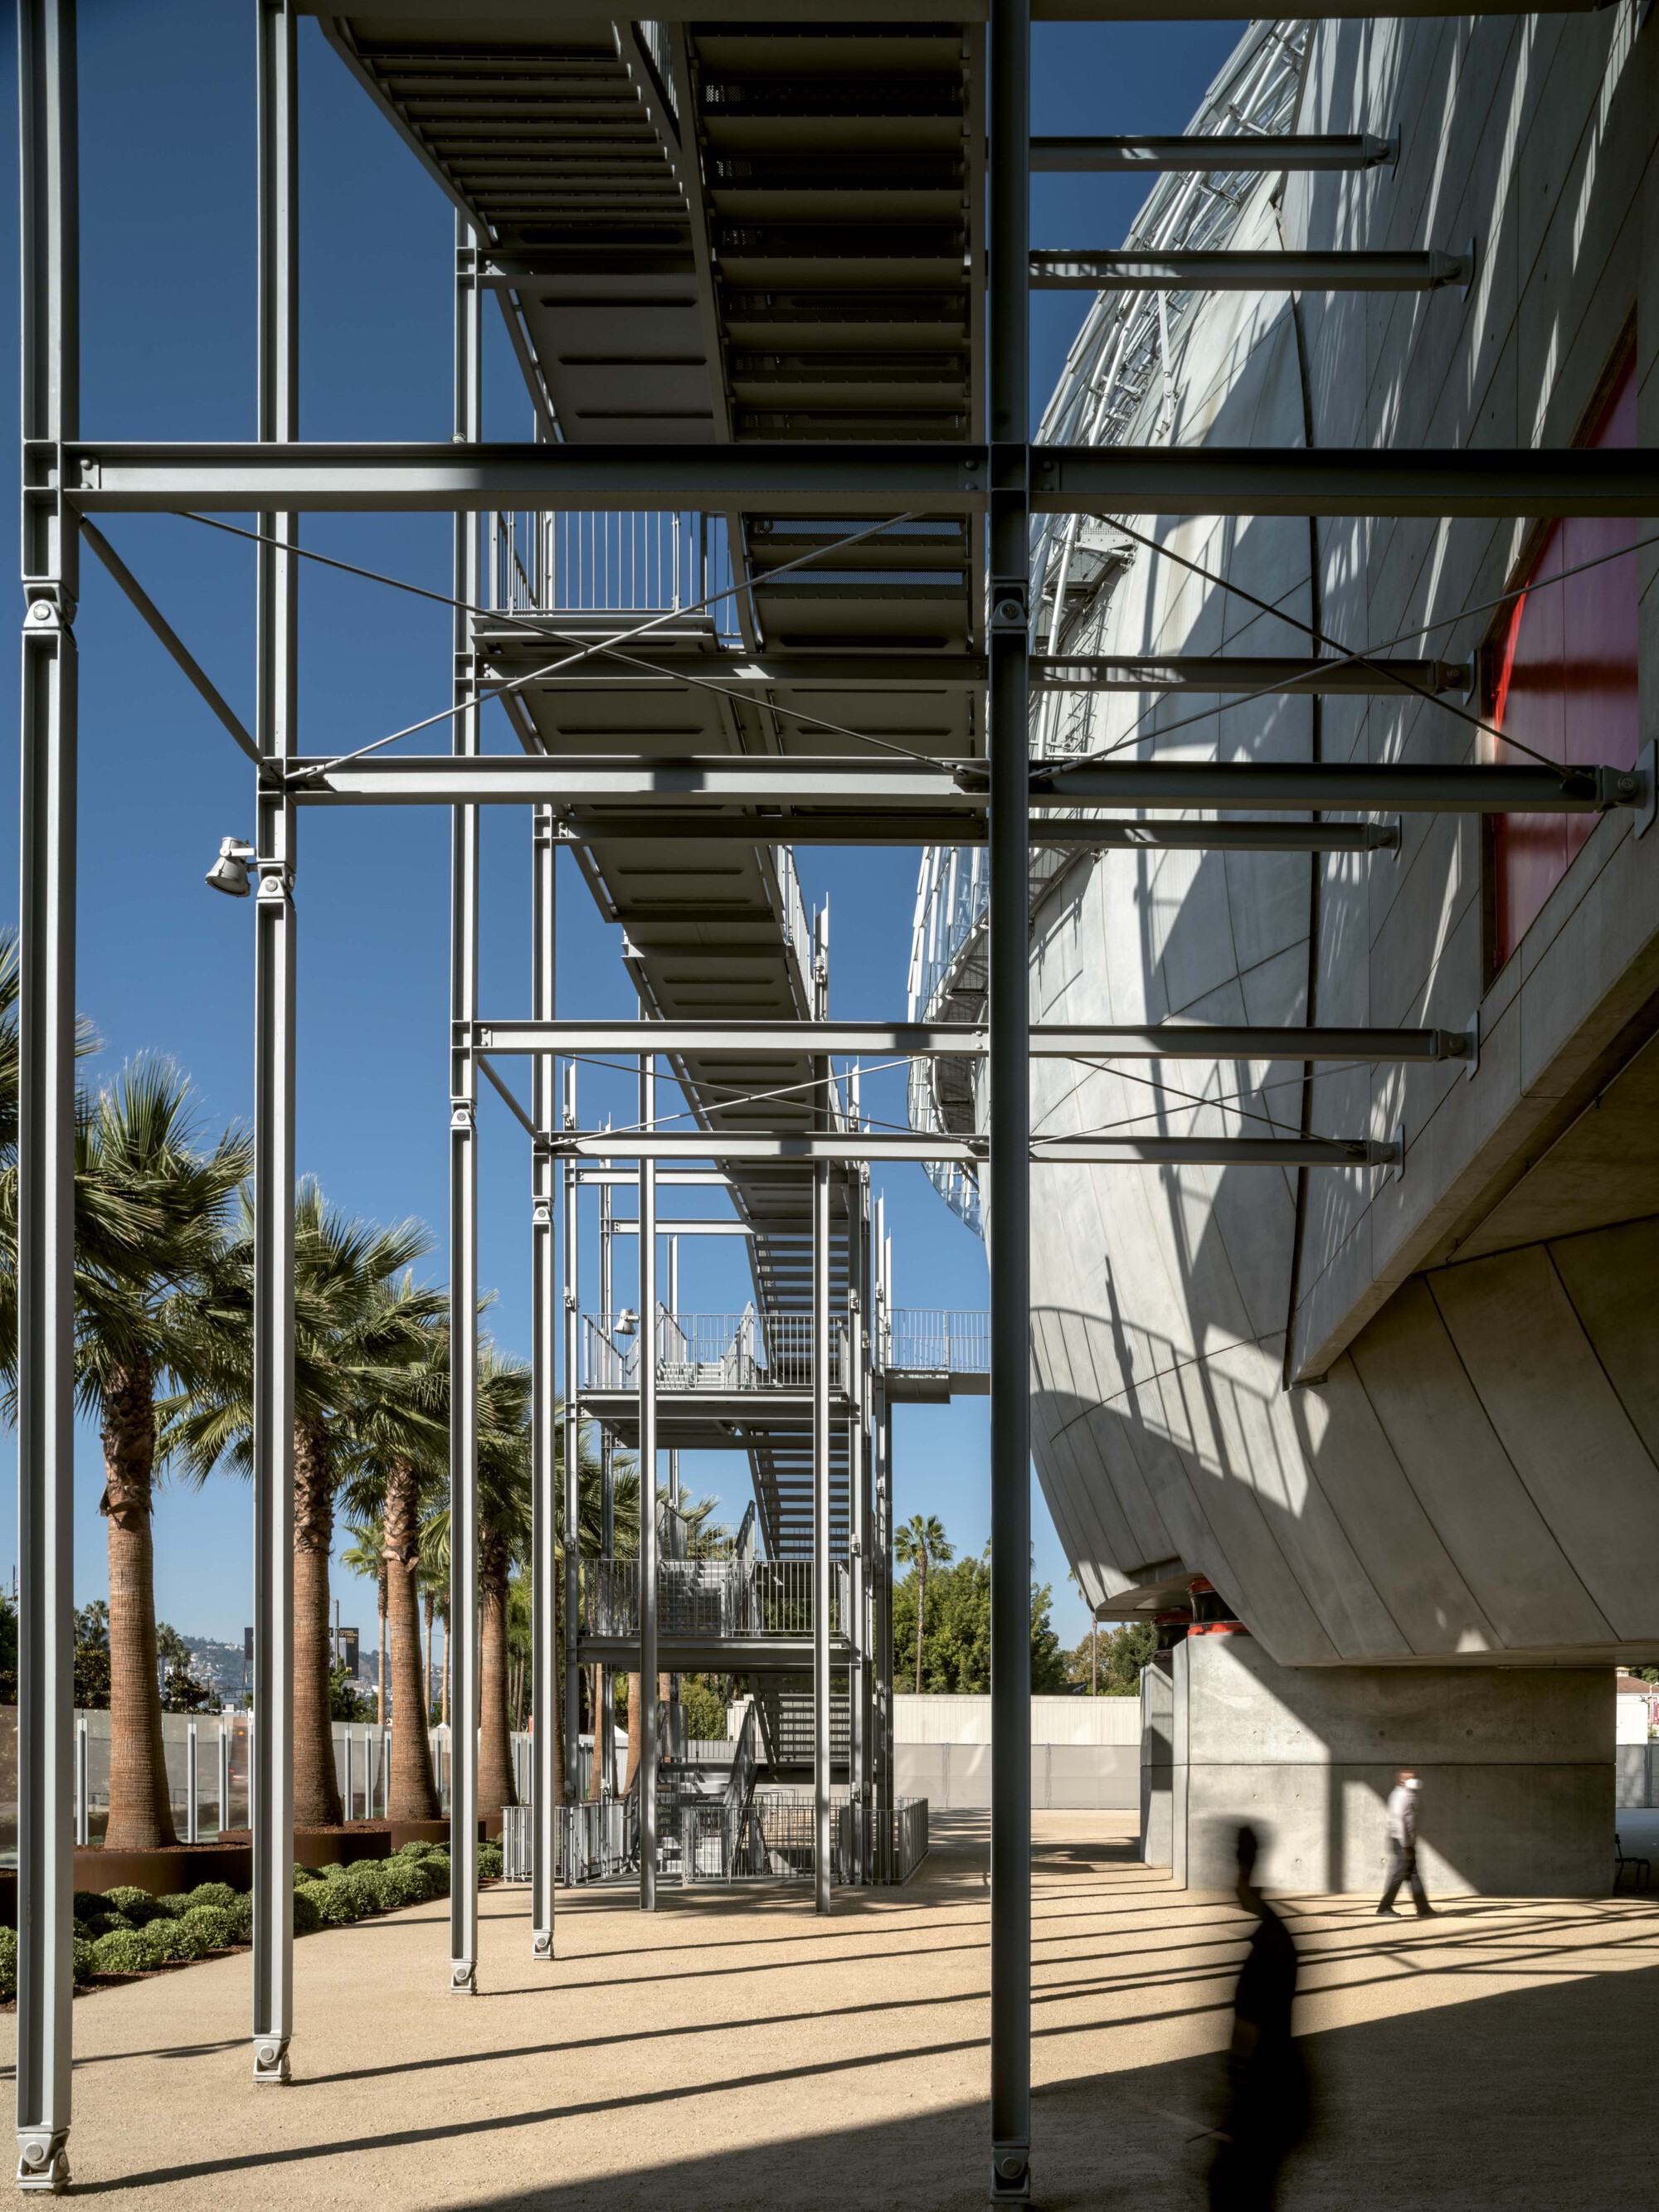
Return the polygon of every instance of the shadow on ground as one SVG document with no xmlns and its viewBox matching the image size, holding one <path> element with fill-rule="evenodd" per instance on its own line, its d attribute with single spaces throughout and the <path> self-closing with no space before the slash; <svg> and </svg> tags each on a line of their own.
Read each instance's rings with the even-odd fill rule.
<svg viewBox="0 0 1659 2212">
<path fill-rule="evenodd" d="M 1652 2121 L 1645 2095 L 1607 2094 L 1659 2039 L 1659 1968 L 1644 1968 L 1485 1998 L 1315 2035 L 1305 2041 L 1318 2108 L 1316 2130 L 1285 2173 L 1279 2212 L 1425 2212 L 1649 2211 L 1655 2199 Z M 988 2117 L 983 2105 L 969 2104 L 897 2124 L 838 2131 L 562 2186 L 541 2182 L 487 2201 L 498 2212 L 643 2212 L 666 2205 L 760 2212 L 817 2207 L 906 2207 L 906 2212 L 963 2212 L 983 2203 Z M 1093 2208 L 1185 2212 L 1202 2206 L 1220 2062 L 1208 2057 L 1048 2085 L 1037 2092 L 1033 2113 L 1038 2204 L 1054 2212 Z"/>
</svg>

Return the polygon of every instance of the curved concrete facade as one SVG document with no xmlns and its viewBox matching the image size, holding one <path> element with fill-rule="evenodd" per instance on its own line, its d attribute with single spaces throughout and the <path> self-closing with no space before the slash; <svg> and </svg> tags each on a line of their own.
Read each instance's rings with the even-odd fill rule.
<svg viewBox="0 0 1659 2212">
<path fill-rule="evenodd" d="M 1042 1168 L 1034 1177 L 1034 1387 L 1039 1475 L 1086 1595 L 1127 1614 L 1206 1575 L 1277 1661 L 1297 1665 L 1659 1656 L 1659 834 L 1638 838 L 1629 813 L 1602 818 L 1497 977 L 1485 969 L 1481 828 L 1470 817 L 1407 817 L 1398 857 L 1114 854 L 1078 860 L 1050 885 L 1033 914 L 1034 1019 L 1430 1024 L 1480 1030 L 1478 1071 L 1252 1065 L 1033 1068 L 1038 1129 L 1262 1134 L 1263 1119 L 1340 1136 L 1405 1134 L 1404 1172 Z M 1476 240 L 1480 274 L 1468 295 L 1215 296 L 1191 315 L 1176 367 L 1173 437 L 1184 444 L 1562 445 L 1578 434 L 1635 320 L 1639 443 L 1656 443 L 1659 314 L 1659 39 L 1626 5 L 1589 18 L 1322 25 L 1314 33 L 1301 130 L 1401 132 L 1397 173 L 1261 181 L 1233 243 L 1460 248 Z M 1305 653 L 1311 624 L 1330 651 L 1381 646 L 1510 588 L 1527 552 L 1525 524 L 1264 520 L 1166 523 L 1065 645 L 1102 653 Z M 1373 699 L 1257 701 L 1159 735 L 1208 700 L 1107 694 L 1080 703 L 1070 742 L 1195 757 L 1457 761 L 1480 758 L 1478 732 L 1443 705 Z M 1659 727 L 1659 599 L 1652 551 L 1640 554 L 1643 735 Z M 1479 612 L 1400 650 L 1474 659 L 1492 620 Z M 1270 616 L 1175 564 L 1181 553 L 1282 611 Z M 1151 436 L 1164 395 L 1150 393 L 1133 436 Z"/>
</svg>

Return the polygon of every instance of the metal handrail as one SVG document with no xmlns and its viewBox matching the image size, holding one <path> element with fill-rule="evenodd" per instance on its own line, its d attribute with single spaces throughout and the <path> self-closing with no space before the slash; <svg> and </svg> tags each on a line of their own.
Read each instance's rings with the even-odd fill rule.
<svg viewBox="0 0 1659 2212">
<path fill-rule="evenodd" d="M 813 1562 L 810 1559 L 659 1559 L 657 1581 L 658 1634 L 719 1640 L 806 1638 L 814 1633 Z M 580 1623 L 584 1634 L 629 1638 L 640 1632 L 638 1561 L 601 1558 L 580 1562 Z M 830 1562 L 830 1636 L 848 1634 L 852 1616 L 850 1569 L 845 1561 Z"/>
<path fill-rule="evenodd" d="M 659 1389 L 681 1391 L 810 1390 L 812 1384 L 813 1316 L 805 1312 L 757 1312 L 752 1304 L 739 1314 L 671 1314 L 659 1308 L 656 1333 L 656 1374 Z M 588 1391 L 638 1389 L 639 1339 L 632 1316 L 591 1314 L 582 1316 L 582 1387 Z M 848 1386 L 849 1345 L 846 1316 L 831 1316 L 830 1352 L 831 1390 L 842 1391 Z"/>
</svg>

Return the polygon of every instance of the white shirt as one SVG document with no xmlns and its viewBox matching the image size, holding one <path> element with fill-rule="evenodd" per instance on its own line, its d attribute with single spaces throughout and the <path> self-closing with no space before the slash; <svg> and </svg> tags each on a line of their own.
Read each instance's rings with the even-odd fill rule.
<svg viewBox="0 0 1659 2212">
<path fill-rule="evenodd" d="M 1399 1784 L 1391 1793 L 1387 1802 L 1388 1832 L 1392 1842 L 1403 1847 L 1414 1842 L 1418 1814 L 1417 1790 L 1414 1784 Z"/>
</svg>

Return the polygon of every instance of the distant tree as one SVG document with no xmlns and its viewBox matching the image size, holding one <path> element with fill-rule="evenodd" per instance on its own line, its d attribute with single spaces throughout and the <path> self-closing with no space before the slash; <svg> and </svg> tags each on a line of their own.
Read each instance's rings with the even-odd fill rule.
<svg viewBox="0 0 1659 2212">
<path fill-rule="evenodd" d="M 1072 1683 L 1088 1692 L 1091 1679 L 1097 1679 L 1097 1694 L 1106 1696 L 1138 1695 L 1141 1673 L 1156 1650 L 1156 1631 L 1148 1622 L 1123 1623 L 1098 1638 L 1097 1653 L 1091 1650 L 1091 1639 L 1086 1636 L 1066 1658 L 1066 1670 Z"/>
<path fill-rule="evenodd" d="M 924 1692 L 985 1692 L 990 1688 L 991 1631 L 989 1545 L 980 1556 L 967 1558 L 947 1568 L 935 1566 L 927 1583 L 930 1595 L 925 1626 L 921 1616 L 921 1577 L 919 1566 L 895 1588 L 893 1606 L 895 1674 L 909 1665 L 912 1652 L 921 1647 L 916 1680 Z M 1065 1660 L 1050 1618 L 1051 1589 L 1033 1582 L 1030 1592 L 1030 1681 L 1034 1694 L 1054 1693 L 1066 1687 Z"/>
<path fill-rule="evenodd" d="M 954 1548 L 936 1516 L 916 1515 L 896 1531 L 894 1553 L 900 1565 L 910 1568 L 916 1580 L 916 1616 L 915 1689 L 919 1695 L 922 1687 L 923 1644 L 927 1610 L 927 1581 L 930 1571 L 945 1566 L 954 1557 Z"/>
<path fill-rule="evenodd" d="M 217 1711 L 220 1703 L 217 1690 L 198 1674 L 194 1656 L 182 1636 L 165 1622 L 157 1622 L 155 1634 L 157 1657 L 161 1674 L 161 1710 L 165 1712 L 191 1714 Z"/>
<path fill-rule="evenodd" d="M 373 1695 L 360 1689 L 349 1670 L 342 1663 L 331 1668 L 329 1678 L 329 1699 L 331 1721 L 349 1723 L 372 1722 L 375 1714 L 375 1702 Z"/>
<path fill-rule="evenodd" d="M 688 1738 L 699 1741 L 719 1741 L 726 1739 L 727 1729 L 727 1686 L 723 1679 L 706 1674 L 691 1674 L 681 1677 L 681 1701 Z"/>
<path fill-rule="evenodd" d="M 107 1603 L 99 1599 L 76 1610 L 75 1618 L 74 1706 L 82 1711 L 102 1711 L 110 1708 L 111 1675 Z M 13 1693 L 15 1697 L 15 1626 L 13 1615 Z"/>
<path fill-rule="evenodd" d="M 17 1701 L 17 1655 L 18 1626 L 16 1605 L 9 1593 L 0 1591 L 0 1703 L 15 1705 Z"/>
</svg>

